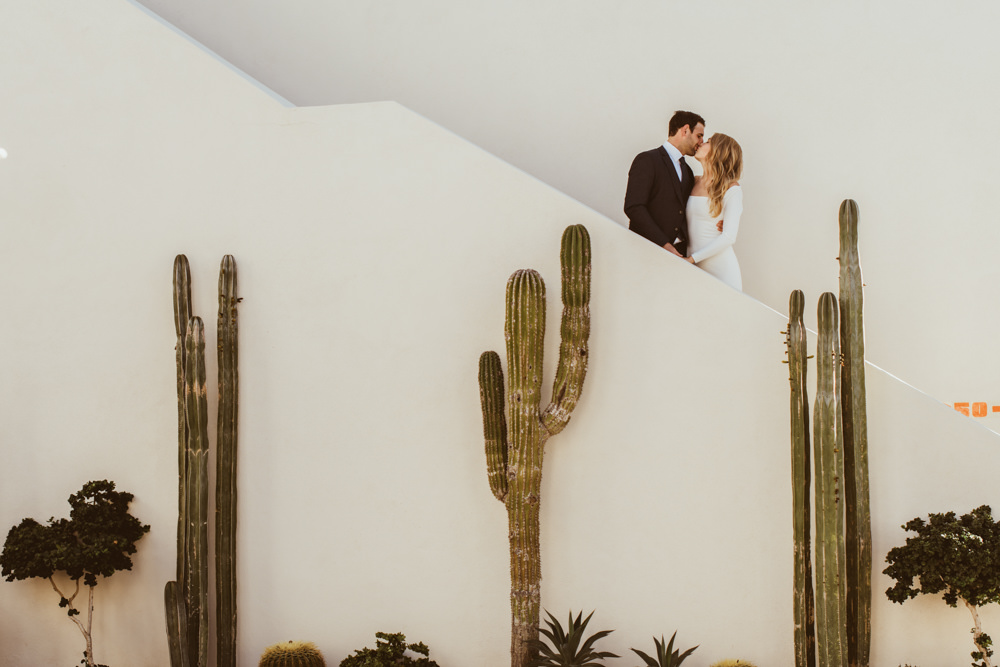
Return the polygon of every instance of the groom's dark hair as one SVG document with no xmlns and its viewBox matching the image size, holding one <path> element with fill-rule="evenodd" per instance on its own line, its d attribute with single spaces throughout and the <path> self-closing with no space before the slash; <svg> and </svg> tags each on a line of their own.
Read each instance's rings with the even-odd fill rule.
<svg viewBox="0 0 1000 667">
<path fill-rule="evenodd" d="M 668 130 L 668 136 L 674 136 L 679 130 L 685 126 L 689 126 L 692 132 L 698 123 L 705 125 L 705 120 L 699 115 L 693 112 L 678 110 L 669 121 Z"/>
</svg>

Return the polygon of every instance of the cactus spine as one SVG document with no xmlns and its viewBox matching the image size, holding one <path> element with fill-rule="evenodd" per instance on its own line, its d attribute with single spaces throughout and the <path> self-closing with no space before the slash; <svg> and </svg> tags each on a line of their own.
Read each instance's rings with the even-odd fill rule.
<svg viewBox="0 0 1000 667">
<path fill-rule="evenodd" d="M 489 351 L 480 356 L 479 377 L 488 478 L 493 495 L 506 505 L 508 515 L 511 580 L 511 667 L 526 667 L 533 657 L 530 641 L 539 639 L 540 579 L 539 519 L 541 480 L 544 446 L 548 438 L 564 429 L 580 396 L 587 368 L 590 321 L 589 309 L 591 256 L 589 233 L 581 224 L 566 228 L 561 243 L 562 313 L 560 355 L 550 403 L 544 411 L 540 410 L 545 312 L 545 284 L 534 270 L 518 270 L 507 282 L 505 332 L 508 368 L 509 390 L 505 395 L 502 369 L 498 353 Z M 505 420 L 505 403 L 510 423 Z"/>
<path fill-rule="evenodd" d="M 259 663 L 259 667 L 325 667 L 325 662 L 321 653 L 315 645 L 310 642 L 290 641 L 273 645 L 265 649 Z"/>
<path fill-rule="evenodd" d="M 846 526 L 846 562 L 847 610 L 849 663 L 851 667 L 867 667 L 870 659 L 871 625 L 871 574 L 872 560 L 865 375 L 862 279 L 859 259 L 857 229 L 858 221 L 858 206 L 853 200 L 845 200 L 839 209 L 840 242 L 840 337 L 843 360 L 841 371 L 841 402 L 843 429 Z"/>
<path fill-rule="evenodd" d="M 177 339 L 178 441 L 179 492 L 177 550 L 177 579 L 166 584 L 164 594 L 171 667 L 207 667 L 209 654 L 208 554 L 209 448 L 204 326 L 201 318 L 192 316 L 189 263 L 184 255 L 177 255 L 174 264 L 174 316 Z M 238 392 L 236 303 L 236 267 L 232 256 L 223 259 L 219 283 L 219 389 L 220 395 L 217 458 L 217 481 L 216 564 L 218 625 L 217 667 L 235 667 L 236 585 L 235 581 L 236 475 L 236 428 Z"/>
<path fill-rule="evenodd" d="M 815 604 L 811 560 L 811 509 L 810 496 L 811 484 L 808 400 L 807 383 L 807 337 L 803 321 L 804 297 L 801 291 L 795 289 L 790 296 L 788 329 L 786 333 L 786 342 L 790 376 L 791 452 L 793 503 L 793 542 L 794 546 L 793 607 L 795 667 L 815 667 Z"/>
<path fill-rule="evenodd" d="M 217 341 L 219 399 L 216 462 L 216 514 L 215 537 L 217 642 L 217 667 L 236 667 L 237 606 L 236 557 L 237 487 L 238 364 L 237 272 L 235 260 L 231 255 L 226 255 L 221 262 L 219 279 Z"/>
<path fill-rule="evenodd" d="M 843 449 L 839 392 L 839 370 L 840 350 L 838 331 L 838 313 L 836 296 L 829 292 L 821 295 L 818 310 L 819 327 L 817 345 L 817 391 L 814 408 L 814 449 L 816 490 L 816 568 L 817 644 L 819 651 L 819 664 L 823 667 L 847 667 L 846 636 L 846 572 L 842 494 Z"/>
</svg>

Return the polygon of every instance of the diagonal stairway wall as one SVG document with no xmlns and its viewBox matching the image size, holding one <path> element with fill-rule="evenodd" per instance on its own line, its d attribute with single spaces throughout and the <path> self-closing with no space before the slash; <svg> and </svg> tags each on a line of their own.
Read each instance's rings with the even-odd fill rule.
<svg viewBox="0 0 1000 667">
<path fill-rule="evenodd" d="M 0 449 L 0 526 L 65 514 L 64 499 L 88 479 L 110 478 L 137 496 L 132 511 L 153 527 L 140 546 L 134 569 L 97 587 L 96 657 L 105 664 L 162 667 L 167 662 L 161 587 L 173 575 L 176 490 L 175 394 L 170 280 L 173 255 L 186 252 L 193 267 L 195 311 L 211 324 L 218 262 L 226 252 L 237 256 L 241 282 L 240 664 L 253 665 L 265 645 L 295 637 L 317 641 L 332 665 L 385 629 L 428 643 L 441 665 L 504 665 L 509 627 L 505 514 L 486 487 L 475 361 L 484 349 L 503 349 L 503 284 L 515 268 L 536 267 L 549 282 L 549 329 L 557 332 L 558 238 L 566 224 L 586 223 L 595 243 L 591 366 L 582 400 L 567 430 L 549 442 L 543 496 L 543 602 L 552 612 L 597 608 L 593 625 L 617 629 L 607 647 L 621 655 L 675 629 L 683 645 L 700 644 L 693 666 L 732 656 L 778 666 L 791 661 L 791 552 L 784 316 L 663 254 L 606 218 L 395 103 L 289 109 L 122 0 L 0 3 L 0 78 L 12 103 L 0 106 L 0 142 L 11 155 L 0 163 L 0 313 Z M 998 502 L 993 479 L 1000 463 L 997 436 L 877 369 L 869 369 L 875 559 L 904 538 L 898 526 L 915 515 Z M 926 599 L 894 607 L 876 594 L 874 665 L 953 663 L 969 651 L 966 613 Z M 70 662 L 83 644 L 43 581 L 2 583 L 0 644 L 13 667 Z M 556 348 L 550 334 L 546 379 L 551 381 Z M 992 609 L 983 616 L 987 629 L 1000 623 Z M 876 593 L 889 584 L 876 573 Z"/>
<path fill-rule="evenodd" d="M 633 0 L 625 4 L 593 0 L 513 0 L 503 3 L 391 0 L 374 3 L 298 0 L 293 10 L 279 1 L 141 0 L 146 5 L 297 104 L 310 105 L 396 100 L 621 223 L 627 172 L 634 154 L 664 142 L 667 118 L 676 108 L 694 109 L 706 116 L 709 131 L 734 135 L 746 150 L 746 210 L 737 245 L 747 293 L 781 311 L 792 288 L 821 292 L 836 271 L 836 234 L 830 216 L 844 197 L 859 201 L 862 217 L 860 236 L 869 305 L 868 358 L 945 403 L 983 403 L 977 421 L 998 431 L 1000 351 L 991 334 L 1000 326 L 1000 314 L 989 295 L 1000 280 L 1000 265 L 994 259 L 1000 236 L 993 214 L 1000 127 L 994 119 L 1000 93 L 993 85 L 1000 46 L 994 35 L 1000 8 L 993 0 L 967 0 L 959 7 L 927 0 L 895 0 L 804 3 L 793 0 L 716 0 L 700 3 Z"/>
</svg>

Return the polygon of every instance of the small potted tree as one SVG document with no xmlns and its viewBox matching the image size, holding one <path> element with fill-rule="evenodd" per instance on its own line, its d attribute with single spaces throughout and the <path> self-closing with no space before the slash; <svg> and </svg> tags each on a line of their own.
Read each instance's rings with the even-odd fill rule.
<svg viewBox="0 0 1000 667">
<path fill-rule="evenodd" d="M 59 597 L 59 607 L 67 609 L 67 614 L 80 630 L 86 642 L 85 662 L 88 667 L 105 667 L 95 665 L 93 654 L 92 629 L 94 593 L 98 576 L 107 577 L 120 570 L 130 570 L 132 566 L 131 555 L 136 552 L 135 544 L 150 528 L 128 513 L 128 506 L 134 496 L 125 492 L 116 492 L 114 482 L 103 480 L 87 482 L 79 492 L 72 494 L 68 501 L 72 508 L 69 519 L 51 519 L 44 525 L 29 517 L 9 530 L 0 559 L 0 573 L 8 581 L 20 580 L 37 577 L 47 579 Z M 80 590 L 81 578 L 88 589 L 87 618 L 83 621 L 74 603 Z M 54 576 L 58 572 L 65 573 L 76 586 L 70 596 L 61 590 Z"/>
<path fill-rule="evenodd" d="M 976 667 L 991 667 L 991 638 L 982 631 L 978 610 L 984 604 L 1000 602 L 1000 522 L 993 522 L 990 507 L 984 505 L 958 518 L 954 513 L 930 514 L 928 522 L 916 517 L 902 527 L 916 533 L 916 537 L 907 537 L 905 546 L 892 548 L 885 559 L 890 565 L 882 572 L 896 580 L 896 584 L 885 592 L 889 599 L 900 604 L 920 594 L 943 594 L 944 602 L 955 608 L 960 599 L 969 610 L 974 619 L 973 638 L 976 649 L 971 653 Z"/>
</svg>

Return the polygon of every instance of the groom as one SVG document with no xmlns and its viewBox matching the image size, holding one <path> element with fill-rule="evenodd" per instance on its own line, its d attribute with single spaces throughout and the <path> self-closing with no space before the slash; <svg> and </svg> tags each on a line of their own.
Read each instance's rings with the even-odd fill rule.
<svg viewBox="0 0 1000 667">
<path fill-rule="evenodd" d="M 704 141 L 705 121 L 699 114 L 687 111 L 677 111 L 669 121 L 667 142 L 657 148 L 637 154 L 631 165 L 623 209 L 630 220 L 628 228 L 682 258 L 686 256 L 688 241 L 686 205 L 694 184 L 694 174 L 682 156 L 693 156 Z"/>
</svg>

